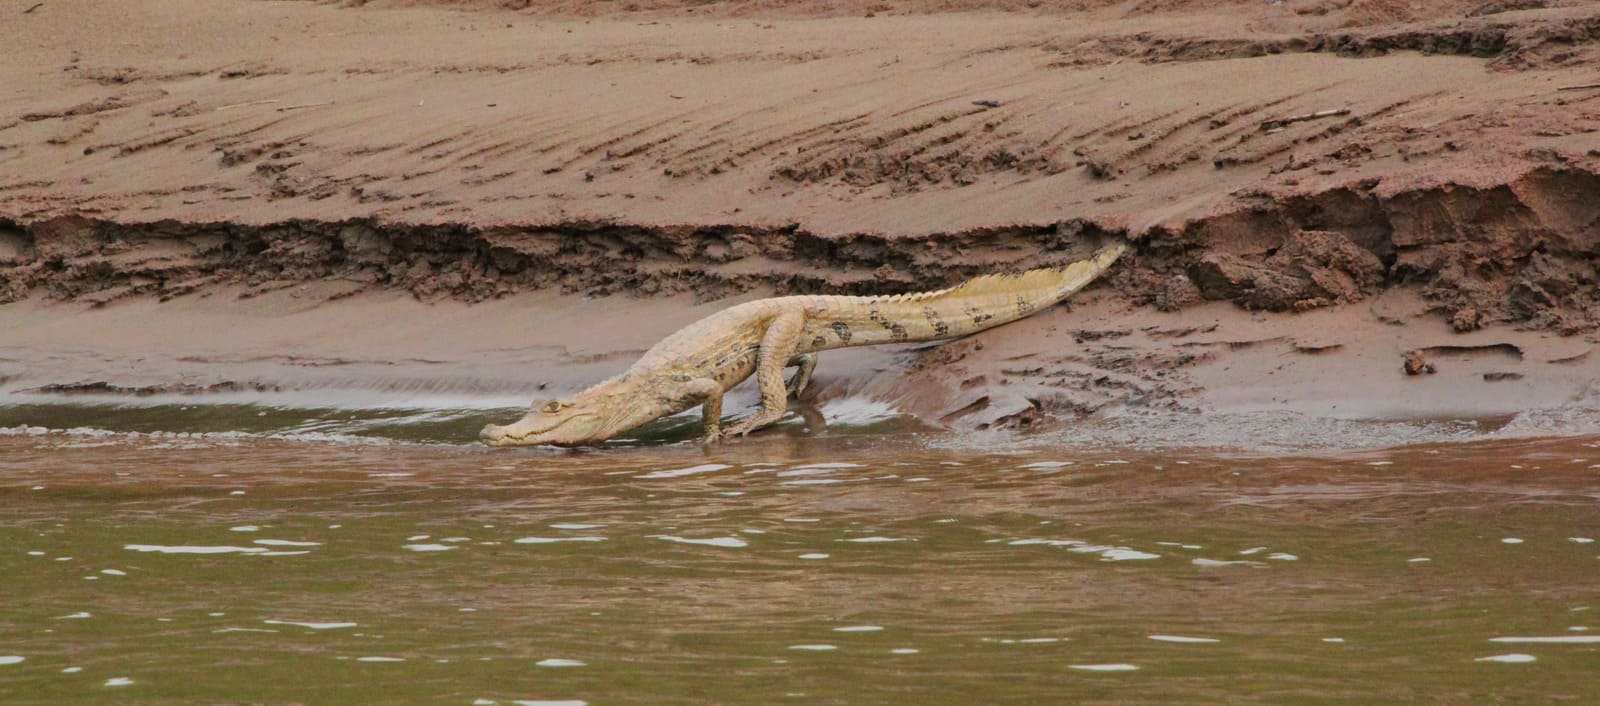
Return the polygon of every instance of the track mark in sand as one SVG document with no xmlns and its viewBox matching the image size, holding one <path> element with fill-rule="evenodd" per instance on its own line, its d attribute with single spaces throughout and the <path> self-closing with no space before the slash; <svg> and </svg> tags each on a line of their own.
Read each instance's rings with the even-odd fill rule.
<svg viewBox="0 0 1600 706">
<path fill-rule="evenodd" d="M 1197 149 L 1209 146 L 1214 150 L 1211 156 L 1211 164 L 1217 168 L 1254 164 L 1290 151 L 1305 142 L 1316 125 L 1310 122 L 1293 123 L 1284 127 L 1264 132 L 1261 125 L 1273 120 L 1281 120 L 1303 112 L 1300 108 L 1270 112 L 1267 110 L 1334 88 L 1348 81 L 1340 80 L 1285 95 L 1277 99 L 1234 111 L 1221 116 L 1215 126 L 1231 125 L 1230 129 L 1216 133 Z M 1362 123 L 1364 116 L 1356 115 L 1341 121 L 1339 126 L 1329 131 L 1331 135 Z"/>
<path fill-rule="evenodd" d="M 743 157 L 760 152 L 765 151 L 783 144 L 788 144 L 811 137 L 824 132 L 832 131 L 836 132 L 841 129 L 852 126 L 866 119 L 872 115 L 873 111 L 868 111 L 855 116 L 829 121 L 810 128 L 783 135 L 779 137 L 770 139 L 748 148 L 743 149 L 735 154 L 739 157 Z"/>
<path fill-rule="evenodd" d="M 542 119 L 530 120 L 528 116 L 520 115 L 491 123 L 459 129 L 453 134 L 431 140 L 406 152 L 413 155 L 426 152 L 421 158 L 430 161 L 448 160 L 447 165 L 454 166 L 466 161 L 481 158 L 489 164 L 520 152 L 542 155 L 569 144 L 571 140 L 559 140 L 539 146 L 536 141 L 558 136 L 563 120 L 561 116 L 547 116 Z"/>
<path fill-rule="evenodd" d="M 1358 116 L 1361 120 L 1369 123 L 1380 118 L 1386 117 L 1398 111 L 1402 108 L 1421 102 L 1447 95 L 1451 92 L 1440 90 L 1421 94 L 1387 104 L 1375 110 Z"/>
<path fill-rule="evenodd" d="M 165 72 L 149 72 L 127 67 L 91 67 L 73 66 L 66 70 L 75 77 L 104 86 L 127 86 L 140 83 L 168 83 L 198 78 L 210 75 L 216 72 L 216 68 L 200 69 L 193 69 Z"/>
<path fill-rule="evenodd" d="M 892 155 L 892 158 L 901 161 L 916 159 L 932 151 L 947 147 L 954 149 L 961 143 L 968 143 L 976 141 L 973 131 L 959 125 L 949 124 L 940 129 L 931 130 L 923 135 L 924 139 L 920 142 L 912 145 L 908 148 Z"/>
<path fill-rule="evenodd" d="M 855 115 L 837 119 L 750 143 L 750 138 L 768 135 L 772 127 L 769 122 L 753 126 L 737 135 L 711 140 L 660 160 L 657 164 L 665 164 L 673 176 L 708 172 L 724 165 L 734 165 L 735 161 L 761 157 L 776 151 L 786 151 L 790 147 L 823 134 L 832 133 L 828 141 L 837 140 L 839 131 L 849 131 L 872 115 L 872 110 Z M 696 155 L 718 146 L 726 147 L 724 154 L 714 154 L 696 159 Z M 803 150 L 810 147 L 799 147 Z"/>
<path fill-rule="evenodd" d="M 1253 139 L 1260 134 L 1259 127 L 1260 121 L 1253 117 L 1289 102 L 1306 96 L 1324 92 L 1348 82 L 1342 79 L 1315 86 L 1307 90 L 1285 94 L 1278 98 L 1261 103 L 1251 104 L 1220 115 L 1207 126 L 1215 134 L 1208 142 L 1213 145 L 1235 144 Z"/>
<path fill-rule="evenodd" d="M 456 139 L 456 137 L 444 137 L 427 142 L 407 149 L 405 154 L 412 155 L 417 155 L 434 148 L 445 145 Z"/>
<path fill-rule="evenodd" d="M 445 166 L 440 166 L 432 169 L 425 169 L 403 172 L 398 175 L 399 181 L 404 182 L 412 181 L 439 174 L 448 170 L 449 168 Z"/>
<path fill-rule="evenodd" d="M 1331 89 L 1346 82 L 1341 80 L 1320 85 L 1309 90 L 1288 94 L 1267 102 L 1244 105 L 1233 104 L 1202 112 L 1166 128 L 1159 134 L 1119 157 L 1119 161 L 1152 154 L 1146 165 L 1146 173 L 1152 175 L 1178 169 L 1184 164 L 1201 160 L 1205 152 L 1212 151 L 1213 165 L 1217 162 L 1215 151 L 1220 147 L 1226 149 L 1254 139 L 1259 133 L 1259 122 L 1252 117 L 1262 112 L 1302 97 Z M 1194 135 L 1191 139 L 1181 140 L 1182 135 Z M 1158 153 L 1154 153 L 1157 147 L 1164 148 Z"/>
<path fill-rule="evenodd" d="M 21 122 L 37 122 L 47 120 L 68 118 L 115 111 L 132 106 L 136 103 L 121 95 L 118 95 L 79 103 L 69 107 L 26 113 L 20 116 Z"/>
<path fill-rule="evenodd" d="M 65 146 L 91 135 L 98 129 L 101 123 L 96 119 L 90 119 L 83 122 L 73 121 L 64 122 L 62 128 L 46 140 L 46 144 Z"/>
<path fill-rule="evenodd" d="M 234 154 L 248 154 L 249 158 L 240 161 L 250 161 L 265 154 L 272 158 L 281 158 L 272 153 L 290 146 L 301 148 L 309 147 L 307 141 L 320 134 L 320 130 L 310 130 L 292 134 L 286 137 L 253 144 L 244 137 L 264 132 L 268 128 L 277 126 L 284 118 L 274 119 L 267 123 L 242 131 L 218 135 L 216 134 L 239 124 L 252 122 L 251 118 L 241 116 L 237 118 L 229 118 L 216 123 L 200 126 L 194 133 L 195 139 L 186 141 L 183 146 L 186 150 L 209 146 L 212 151 L 223 151 L 223 160 L 228 160 L 230 152 Z M 241 145 L 248 145 L 245 149 L 231 150 Z"/>
<path fill-rule="evenodd" d="M 1221 109 L 1199 113 L 1161 128 L 1135 145 L 1132 149 L 1115 158 L 1117 162 L 1138 159 L 1152 152 L 1159 146 L 1163 146 L 1178 138 L 1203 122 L 1208 123 L 1219 113 Z M 1181 148 L 1165 153 L 1145 166 L 1147 173 L 1153 174 L 1174 169 L 1181 163 L 1199 160 L 1198 150 L 1192 147 L 1185 149 Z"/>
<path fill-rule="evenodd" d="M 932 98 L 905 108 L 887 114 L 884 118 L 888 119 L 904 117 L 927 108 L 950 102 L 964 99 L 970 97 L 971 91 L 963 90 L 958 92 Z"/>
<path fill-rule="evenodd" d="M 453 162 L 461 162 L 500 151 L 518 144 L 516 140 L 509 140 L 489 144 L 460 154 L 454 155 Z"/>
<path fill-rule="evenodd" d="M 1328 141 L 1337 136 L 1364 127 L 1369 127 L 1382 118 L 1393 114 L 1409 105 L 1448 94 L 1448 91 L 1432 91 L 1382 105 L 1375 109 L 1344 116 L 1330 124 L 1320 124 L 1310 120 L 1263 132 L 1259 127 L 1241 126 L 1241 134 L 1236 143 L 1215 153 L 1212 160 L 1214 166 L 1221 167 L 1258 163 L 1313 143 Z M 1309 166 L 1313 161 L 1292 160 L 1280 169 L 1294 169 Z M 1325 146 L 1318 149 L 1318 157 L 1341 152 L 1347 144 L 1336 148 Z"/>
<path fill-rule="evenodd" d="M 347 150 L 342 155 L 356 158 L 370 156 L 397 149 L 404 146 L 404 143 L 390 143 L 379 145 L 368 145 Z"/>
<path fill-rule="evenodd" d="M 212 140 L 213 144 L 220 148 L 232 147 L 246 142 L 246 138 L 274 127 L 285 121 L 287 117 L 277 117 L 248 129 L 217 137 Z M 224 127 L 230 123 L 224 123 Z"/>
<path fill-rule="evenodd" d="M 480 156 L 487 162 L 492 163 L 498 160 L 504 159 L 510 156 L 529 149 L 530 145 L 526 140 L 518 140 L 505 143 L 500 147 L 495 149 L 483 151 Z M 483 165 L 474 165 L 474 167 L 479 166 Z"/>
<path fill-rule="evenodd" d="M 580 149 L 570 158 L 559 164 L 559 168 L 566 169 L 607 150 L 630 139 L 638 137 L 672 123 L 679 121 L 692 114 L 692 111 L 685 111 L 646 124 L 638 128 Z M 603 134 L 626 128 L 638 120 L 625 120 L 599 132 Z"/>
<path fill-rule="evenodd" d="M 1046 108 L 1046 115 L 1053 115 L 1056 110 L 1079 107 L 1077 99 L 1085 95 L 1093 96 L 1100 87 L 1081 84 L 1069 86 L 1063 90 L 1052 87 L 1047 89 L 1035 89 L 1039 90 L 1047 90 L 1051 98 L 1051 103 Z M 1056 130 L 1041 144 L 1041 148 L 1051 145 L 1059 144 L 1074 127 L 1071 123 L 1066 123 Z"/>
<path fill-rule="evenodd" d="M 85 149 L 85 154 L 113 149 L 118 150 L 112 158 L 120 158 L 135 154 L 144 150 L 169 144 L 198 133 L 199 129 L 191 128 L 180 128 L 148 136 L 141 140 L 125 143 L 112 143 L 93 146 Z"/>
<path fill-rule="evenodd" d="M 718 146 L 736 142 L 753 134 L 764 133 L 770 124 L 765 123 L 731 136 L 723 136 L 724 131 L 736 124 L 747 122 L 755 116 L 767 113 L 777 113 L 777 106 L 764 106 L 751 110 L 741 111 L 698 130 L 696 132 L 709 138 L 693 144 L 673 154 L 658 160 L 657 164 L 667 164 L 672 161 L 683 161 L 695 155 Z"/>
<path fill-rule="evenodd" d="M 907 148 L 890 156 L 897 161 L 908 162 L 940 150 L 944 152 L 931 155 L 932 160 L 958 161 L 963 154 L 995 155 L 996 161 L 1004 161 L 1008 158 L 998 156 L 1004 151 L 1020 161 L 1035 156 L 1037 151 L 1012 144 L 1013 149 L 1007 145 L 1021 137 L 1023 133 L 1018 130 L 1001 130 L 1023 115 L 1021 111 L 1009 111 L 989 110 L 986 114 L 993 117 L 973 126 L 970 121 L 953 121 L 917 135 L 918 139 Z"/>
<path fill-rule="evenodd" d="M 658 159 L 657 165 L 668 165 L 668 175 L 674 175 L 688 170 L 684 168 L 672 168 L 672 164 L 683 164 L 692 165 L 697 164 L 699 160 L 693 160 L 694 156 L 718 147 L 729 145 L 729 139 L 720 137 L 699 143 L 689 149 Z M 713 159 L 711 156 L 706 159 Z"/>
<path fill-rule="evenodd" d="M 945 113 L 913 125 L 896 128 L 874 135 L 866 135 L 852 140 L 830 140 L 817 146 L 824 148 L 815 150 L 808 148 L 803 157 L 788 164 L 778 165 L 774 171 L 776 175 L 795 182 L 815 182 L 825 180 L 842 169 L 848 169 L 852 164 L 863 163 L 871 155 L 887 152 L 888 148 L 910 138 L 952 122 L 989 112 L 989 108 L 970 108 L 965 110 Z"/>
<path fill-rule="evenodd" d="M 1150 166 L 1159 171 L 1167 171 L 1162 165 L 1169 165 L 1176 161 L 1188 161 L 1188 155 L 1192 153 L 1198 158 L 1203 152 L 1211 151 L 1213 165 L 1218 165 L 1217 153 L 1254 138 L 1258 132 L 1256 123 L 1252 120 L 1242 120 L 1295 99 L 1303 94 L 1292 93 L 1270 101 L 1223 109 L 1212 114 L 1199 138 L 1190 142 L 1180 144 L 1168 150 Z"/>
<path fill-rule="evenodd" d="M 1142 129 L 1147 126 L 1183 112 L 1181 108 L 1149 118 L 1134 122 L 1129 122 L 1136 116 L 1124 115 L 1117 120 L 1106 123 L 1101 123 L 1075 133 L 1068 138 L 1064 144 L 1077 144 L 1096 137 L 1108 139 L 1118 138 Z"/>
<path fill-rule="evenodd" d="M 407 151 L 410 154 L 419 154 L 422 160 L 430 162 L 442 162 L 434 173 L 471 159 L 497 151 L 514 150 L 518 144 L 517 140 L 504 140 L 505 126 L 517 124 L 515 118 L 489 124 L 472 126 L 452 135 L 434 140 Z"/>
<path fill-rule="evenodd" d="M 505 171 L 489 175 L 475 176 L 461 180 L 461 184 L 467 186 L 481 186 L 515 176 L 517 171 Z"/>
<path fill-rule="evenodd" d="M 680 131 L 670 133 L 658 138 L 637 143 L 631 146 L 614 149 L 606 149 L 604 158 L 605 161 L 624 160 L 649 152 L 657 147 L 668 144 L 684 136 L 685 132 Z"/>
<path fill-rule="evenodd" d="M 1104 137 L 1113 138 L 1122 137 L 1143 129 L 1184 112 L 1182 109 L 1177 109 L 1134 123 L 1107 130 L 1102 133 Z"/>
</svg>

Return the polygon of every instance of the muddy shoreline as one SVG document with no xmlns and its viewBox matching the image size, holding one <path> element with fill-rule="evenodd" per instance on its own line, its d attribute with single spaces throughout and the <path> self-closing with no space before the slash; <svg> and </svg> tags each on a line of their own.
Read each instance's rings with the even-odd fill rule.
<svg viewBox="0 0 1600 706">
<path fill-rule="evenodd" d="M 1382 13 L 1360 3 L 1268 7 L 1182 3 L 1131 15 L 1112 6 L 967 13 L 906 3 L 867 7 L 641 5 L 607 17 L 580 17 L 558 3 L 506 9 L 410 2 L 341 7 L 235 1 L 179 13 L 147 1 L 81 22 L 41 9 L 0 69 L 22 88 L 0 123 L 0 389 L 5 399 L 259 398 L 316 389 L 325 401 L 426 393 L 507 401 L 574 390 L 616 371 L 669 331 L 737 300 L 793 293 L 871 294 L 937 289 L 976 275 L 1067 262 L 1114 238 L 1135 245 L 1107 277 L 1063 308 L 953 343 L 839 352 L 819 370 L 816 404 L 862 399 L 950 429 L 1069 427 L 1074 420 L 1158 411 L 1175 414 L 1286 413 L 1326 419 L 1481 418 L 1596 407 L 1600 337 L 1600 92 L 1592 84 L 1600 16 L 1583 6 L 1482 7 L 1441 3 Z M 230 23 L 252 30 L 234 41 L 174 41 Z M 321 34 L 295 40 L 288 30 L 308 22 Z M 429 50 L 396 54 L 397 39 Z M 38 41 L 53 26 L 66 41 Z"/>
</svg>

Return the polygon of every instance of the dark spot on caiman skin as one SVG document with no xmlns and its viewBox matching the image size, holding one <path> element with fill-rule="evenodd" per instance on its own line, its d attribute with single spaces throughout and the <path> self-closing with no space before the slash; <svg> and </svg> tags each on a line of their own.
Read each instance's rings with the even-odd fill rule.
<svg viewBox="0 0 1600 706">
<path fill-rule="evenodd" d="M 874 309 L 869 312 L 869 319 L 879 324 L 889 331 L 892 341 L 901 342 L 908 340 L 909 336 L 904 326 L 883 316 L 878 310 Z"/>
<path fill-rule="evenodd" d="M 924 307 L 923 312 L 932 327 L 935 336 L 941 338 L 947 337 L 949 333 L 949 326 L 943 320 L 934 307 Z"/>
<path fill-rule="evenodd" d="M 969 306 L 965 306 L 963 310 L 971 319 L 973 325 L 978 326 L 988 319 L 993 318 L 993 314 L 982 313 L 973 307 Z"/>
<path fill-rule="evenodd" d="M 673 375 L 673 381 L 681 383 L 686 383 L 692 380 L 691 376 L 683 374 Z"/>
<path fill-rule="evenodd" d="M 1019 294 L 1016 298 L 1016 309 L 1018 318 L 1026 317 L 1035 308 L 1033 304 L 1027 300 L 1024 296 Z"/>
<path fill-rule="evenodd" d="M 842 343 L 848 344 L 852 337 L 853 333 L 850 328 L 846 323 L 838 321 L 830 322 L 830 327 Z"/>
</svg>

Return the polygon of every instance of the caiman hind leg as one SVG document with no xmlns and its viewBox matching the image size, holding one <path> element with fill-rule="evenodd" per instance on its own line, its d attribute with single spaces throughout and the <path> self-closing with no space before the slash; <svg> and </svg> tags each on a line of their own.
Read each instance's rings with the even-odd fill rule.
<svg viewBox="0 0 1600 706">
<path fill-rule="evenodd" d="M 722 437 L 720 423 L 724 391 L 720 383 L 710 378 L 699 378 L 688 383 L 685 389 L 685 396 L 691 400 L 701 400 L 704 431 L 703 443 L 714 443 Z"/>
<path fill-rule="evenodd" d="M 786 385 L 787 396 L 791 398 L 798 398 L 804 391 L 810 382 L 818 360 L 815 352 L 794 356 L 788 363 L 786 367 L 798 367 L 797 371 Z"/>
<path fill-rule="evenodd" d="M 776 422 L 782 417 L 787 409 L 788 389 L 782 374 L 787 363 L 797 357 L 795 353 L 803 331 L 804 315 L 797 310 L 776 316 L 769 324 L 760 344 L 756 373 L 757 381 L 761 396 L 761 406 L 753 415 L 729 427 L 725 432 L 726 436 L 743 435 Z"/>
</svg>

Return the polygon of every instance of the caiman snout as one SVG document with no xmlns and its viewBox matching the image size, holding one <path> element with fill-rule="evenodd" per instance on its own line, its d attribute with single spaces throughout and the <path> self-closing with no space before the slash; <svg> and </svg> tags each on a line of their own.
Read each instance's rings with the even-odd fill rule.
<svg viewBox="0 0 1600 706">
<path fill-rule="evenodd" d="M 489 424 L 480 431 L 480 439 L 489 446 L 530 446 L 534 445 L 575 446 L 601 443 L 611 435 L 605 428 L 601 417 L 583 408 L 567 403 L 552 402 L 545 405 L 538 405 L 521 419 L 506 425 Z"/>
<path fill-rule="evenodd" d="M 491 446 L 499 446 L 505 444 L 507 431 L 505 427 L 492 424 L 487 424 L 480 432 L 480 440 L 484 443 Z"/>
</svg>

